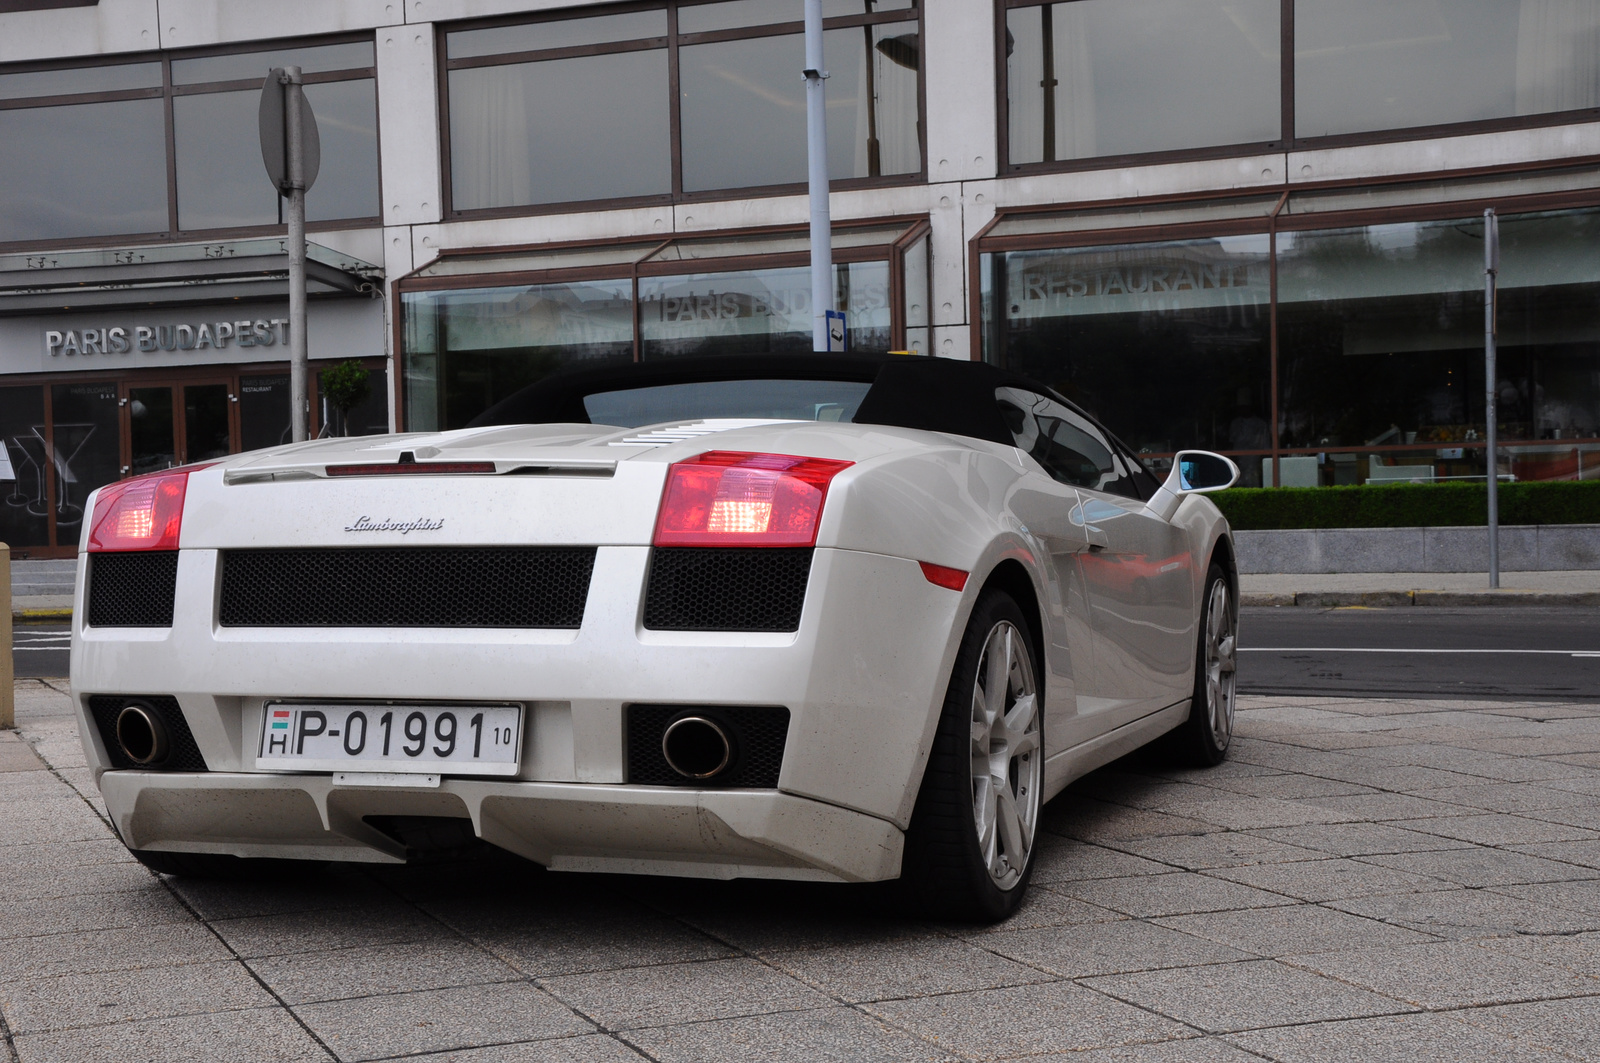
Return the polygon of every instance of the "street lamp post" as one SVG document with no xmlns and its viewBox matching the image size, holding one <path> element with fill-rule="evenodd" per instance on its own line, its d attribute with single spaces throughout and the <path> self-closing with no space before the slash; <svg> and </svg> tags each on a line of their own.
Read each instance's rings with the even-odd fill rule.
<svg viewBox="0 0 1600 1063">
<path fill-rule="evenodd" d="M 824 352 L 830 351 L 829 314 L 833 307 L 833 280 L 827 149 L 825 81 L 828 76 L 824 68 L 821 0 L 805 0 L 804 16 L 805 36 L 805 69 L 808 146 L 808 180 L 810 211 L 810 244 L 813 323 L 813 351 Z"/>
</svg>

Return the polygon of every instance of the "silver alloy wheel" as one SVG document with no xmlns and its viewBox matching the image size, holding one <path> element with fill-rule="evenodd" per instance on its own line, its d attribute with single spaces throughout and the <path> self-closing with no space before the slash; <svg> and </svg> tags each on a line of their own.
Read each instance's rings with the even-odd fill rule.
<svg viewBox="0 0 1600 1063">
<path fill-rule="evenodd" d="M 1205 621 L 1205 690 L 1209 723 L 1217 750 L 1225 750 L 1230 743 L 1235 714 L 1236 641 L 1233 615 L 1226 582 L 1219 579 L 1213 583 L 1208 599 Z"/>
<path fill-rule="evenodd" d="M 1012 622 L 1002 620 L 991 629 L 978 662 L 972 701 L 970 757 L 974 817 L 980 852 L 993 882 L 1004 891 L 1016 886 L 1027 866 L 1037 823 L 1043 761 L 1035 676 L 1024 635 Z"/>
</svg>

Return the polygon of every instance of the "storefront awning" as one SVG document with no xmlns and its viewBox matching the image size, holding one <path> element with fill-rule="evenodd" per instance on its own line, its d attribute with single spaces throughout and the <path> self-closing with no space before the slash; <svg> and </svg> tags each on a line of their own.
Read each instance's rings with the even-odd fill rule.
<svg viewBox="0 0 1600 1063">
<path fill-rule="evenodd" d="M 45 311 L 150 307 L 245 299 L 283 299 L 287 292 L 288 260 L 285 239 L 273 238 L 218 243 L 161 245 L 112 249 L 29 253 L 0 256 L 0 315 L 30 314 Z M 372 295 L 379 291 L 384 277 L 380 267 L 315 243 L 308 243 L 307 278 L 309 296 Z"/>
</svg>

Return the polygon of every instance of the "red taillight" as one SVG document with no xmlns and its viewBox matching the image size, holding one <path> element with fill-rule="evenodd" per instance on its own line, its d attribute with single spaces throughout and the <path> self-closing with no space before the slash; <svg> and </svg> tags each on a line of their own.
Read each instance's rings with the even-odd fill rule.
<svg viewBox="0 0 1600 1063">
<path fill-rule="evenodd" d="M 102 488 L 95 502 L 87 550 L 94 551 L 178 550 L 187 477 L 204 466 L 192 466 L 138 477 Z"/>
<path fill-rule="evenodd" d="M 813 546 L 830 480 L 853 462 L 786 455 L 712 451 L 670 466 L 653 540 L 657 546 Z"/>
<path fill-rule="evenodd" d="M 926 562 L 918 562 L 926 579 L 933 584 L 955 591 L 962 591 L 968 578 L 968 572 L 950 567 L 942 566 Z"/>
</svg>

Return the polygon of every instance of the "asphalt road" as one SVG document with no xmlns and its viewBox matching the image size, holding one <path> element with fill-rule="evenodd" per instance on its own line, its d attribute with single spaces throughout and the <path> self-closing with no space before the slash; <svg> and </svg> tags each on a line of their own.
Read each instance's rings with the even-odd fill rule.
<svg viewBox="0 0 1600 1063">
<path fill-rule="evenodd" d="M 1239 682 L 1242 693 L 1354 696 L 1600 700 L 1600 609 L 1444 609 L 1411 607 L 1387 609 L 1246 608 L 1241 619 Z M 14 638 L 16 676 L 67 676 L 69 633 L 66 625 L 17 625 Z"/>
<path fill-rule="evenodd" d="M 68 675 L 69 665 L 70 627 L 66 624 L 34 625 L 16 624 L 13 630 L 14 674 L 19 677 L 64 677 Z"/>
<path fill-rule="evenodd" d="M 1478 699 L 1600 699 L 1600 610 L 1576 608 L 1447 609 L 1410 607 L 1385 609 L 1249 608 L 1242 610 L 1238 678 L 1240 693 L 1342 696 L 1394 696 Z"/>
</svg>

